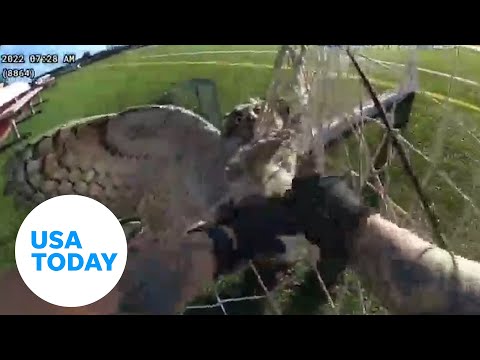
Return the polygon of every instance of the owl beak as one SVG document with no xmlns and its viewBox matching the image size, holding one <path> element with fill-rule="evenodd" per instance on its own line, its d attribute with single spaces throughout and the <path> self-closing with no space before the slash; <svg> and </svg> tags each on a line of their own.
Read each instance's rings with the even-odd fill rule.
<svg viewBox="0 0 480 360">
<path fill-rule="evenodd" d="M 213 222 L 201 220 L 197 222 L 188 228 L 185 233 L 187 235 L 189 235 L 196 232 L 205 232 L 214 227 L 215 227 L 215 223 Z"/>
</svg>

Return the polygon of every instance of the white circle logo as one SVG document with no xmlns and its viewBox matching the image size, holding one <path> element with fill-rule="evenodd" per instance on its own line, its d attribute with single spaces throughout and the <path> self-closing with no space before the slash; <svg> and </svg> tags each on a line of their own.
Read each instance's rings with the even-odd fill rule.
<svg viewBox="0 0 480 360">
<path fill-rule="evenodd" d="M 52 198 L 40 204 L 30 212 L 23 222 L 17 235 L 15 247 L 16 264 L 23 280 L 30 290 L 43 300 L 57 306 L 76 307 L 88 305 L 97 301 L 104 297 L 116 286 L 124 271 L 127 259 L 127 242 L 123 228 L 113 213 L 101 203 L 88 197 L 76 195 L 65 195 Z"/>
</svg>

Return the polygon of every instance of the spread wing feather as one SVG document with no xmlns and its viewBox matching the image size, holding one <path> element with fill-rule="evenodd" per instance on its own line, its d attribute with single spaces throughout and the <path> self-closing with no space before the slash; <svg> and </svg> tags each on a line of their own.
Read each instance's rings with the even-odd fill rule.
<svg viewBox="0 0 480 360">
<path fill-rule="evenodd" d="M 224 174 L 224 167 L 233 148 L 220 136 L 220 131 L 199 116 L 182 108 L 173 106 L 143 106 L 115 114 L 103 115 L 81 120 L 54 130 L 29 144 L 11 158 L 7 165 L 8 178 L 5 192 L 14 197 L 17 206 L 31 208 L 45 200 L 62 194 L 77 194 L 91 197 L 101 202 L 119 217 L 140 216 L 144 229 L 132 239 L 127 268 L 118 289 L 124 294 L 123 302 L 131 307 L 137 304 L 133 310 L 154 313 L 171 313 L 179 310 L 184 303 L 207 282 L 211 280 L 213 265 L 208 240 L 201 234 L 186 238 L 182 235 L 188 225 L 202 217 L 207 210 L 226 193 L 228 186 Z M 178 283 L 178 289 L 172 283 Z"/>
</svg>

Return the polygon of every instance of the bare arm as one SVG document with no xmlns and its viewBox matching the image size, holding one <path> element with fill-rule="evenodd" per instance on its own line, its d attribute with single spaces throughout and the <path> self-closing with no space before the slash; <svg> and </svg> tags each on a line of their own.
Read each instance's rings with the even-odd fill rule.
<svg viewBox="0 0 480 360">
<path fill-rule="evenodd" d="M 361 228 L 353 243 L 351 252 L 352 264 L 362 278 L 380 300 L 392 313 L 399 314 L 480 314 L 480 263 L 456 256 L 421 239 L 410 231 L 401 228 L 377 215 L 372 215 Z"/>
</svg>

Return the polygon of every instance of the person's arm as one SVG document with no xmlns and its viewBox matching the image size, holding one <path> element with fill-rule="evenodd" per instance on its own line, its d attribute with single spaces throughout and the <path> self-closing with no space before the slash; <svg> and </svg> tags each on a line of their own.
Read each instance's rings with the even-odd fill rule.
<svg viewBox="0 0 480 360">
<path fill-rule="evenodd" d="M 238 201 L 219 208 L 214 218 L 195 225 L 188 232 L 205 231 L 220 226 L 226 226 L 233 230 L 236 246 L 231 242 L 209 234 L 214 243 L 219 242 L 235 253 L 242 253 L 244 258 L 251 258 L 255 255 L 284 253 L 285 249 L 277 245 L 276 235 L 295 233 L 303 233 L 310 243 L 317 245 L 320 249 L 320 260 L 317 265 L 327 288 L 338 280 L 339 276 L 348 265 L 353 267 L 373 293 L 392 314 L 480 314 L 480 263 L 455 256 L 427 242 L 408 230 L 400 228 L 364 206 L 356 194 L 350 190 L 343 178 L 334 176 L 324 177 L 315 174 L 295 178 L 292 182 L 292 190 L 280 198 L 256 196 L 255 201 Z M 221 260 L 229 259 L 222 250 Z"/>
<path fill-rule="evenodd" d="M 394 314 L 480 314 L 480 263 L 456 256 L 425 241 L 410 231 L 401 228 L 378 215 L 371 215 L 360 227 L 352 243 L 350 258 L 353 267 L 386 308 Z"/>
</svg>

